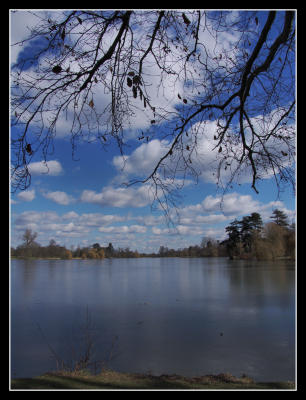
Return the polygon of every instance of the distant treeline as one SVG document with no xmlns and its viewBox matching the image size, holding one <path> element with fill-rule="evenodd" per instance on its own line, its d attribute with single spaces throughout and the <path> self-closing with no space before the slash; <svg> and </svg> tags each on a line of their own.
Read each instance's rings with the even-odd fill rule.
<svg viewBox="0 0 306 400">
<path fill-rule="evenodd" d="M 36 242 L 37 234 L 27 229 L 22 237 L 23 243 L 15 248 L 11 248 L 11 256 L 23 258 L 50 258 L 71 259 L 75 258 L 88 259 L 121 258 L 156 257 L 223 257 L 264 260 L 272 260 L 283 257 L 293 259 L 295 258 L 295 223 L 289 225 L 287 216 L 281 211 L 276 209 L 273 212 L 271 217 L 272 221 L 264 225 L 260 214 L 256 213 L 246 216 L 239 220 L 235 219 L 225 228 L 228 236 L 227 239 L 221 242 L 209 237 L 202 238 L 200 245 L 191 246 L 181 249 L 170 249 L 162 245 L 157 253 L 141 253 L 136 250 L 124 249 L 121 248 L 115 249 L 111 243 L 106 247 L 102 247 L 99 243 L 95 243 L 91 246 L 87 247 L 80 247 L 68 249 L 56 243 L 52 238 L 47 246 L 42 246 Z"/>
</svg>

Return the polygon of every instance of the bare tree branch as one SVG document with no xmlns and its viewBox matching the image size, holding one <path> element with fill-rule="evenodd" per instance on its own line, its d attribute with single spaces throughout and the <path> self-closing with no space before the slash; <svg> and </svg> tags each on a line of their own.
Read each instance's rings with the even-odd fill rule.
<svg viewBox="0 0 306 400">
<path fill-rule="evenodd" d="M 166 209 L 175 203 L 175 182 L 191 178 L 196 181 L 203 176 L 226 189 L 243 176 L 257 193 L 259 180 L 273 176 L 278 186 L 283 182 L 294 186 L 295 140 L 295 44 L 294 11 L 273 11 L 263 12 L 249 11 L 233 12 L 194 10 L 182 12 L 178 10 L 133 10 L 121 11 L 78 10 L 46 14 L 36 11 L 35 16 L 41 20 L 19 44 L 39 43 L 37 51 L 23 52 L 11 70 L 12 156 L 12 189 L 26 189 L 32 182 L 28 165 L 39 155 L 46 162 L 55 136 L 63 124 L 70 133 L 73 155 L 78 140 L 97 141 L 105 148 L 114 140 L 123 156 L 126 142 L 126 129 L 142 131 L 135 134 L 135 138 L 148 145 L 153 138 L 167 144 L 164 152 L 146 175 L 140 170 L 138 176 L 130 177 L 128 184 L 151 183 L 155 199 Z M 205 162 L 205 146 L 211 148 L 210 163 Z"/>
</svg>

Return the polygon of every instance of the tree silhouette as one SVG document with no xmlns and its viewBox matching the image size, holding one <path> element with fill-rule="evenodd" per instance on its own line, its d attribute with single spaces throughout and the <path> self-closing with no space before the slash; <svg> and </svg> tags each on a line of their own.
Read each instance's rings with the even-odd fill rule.
<svg viewBox="0 0 306 400">
<path fill-rule="evenodd" d="M 289 226 L 288 219 L 287 215 L 282 211 L 277 209 L 275 209 L 274 211 L 273 209 L 272 215 L 270 218 L 278 225 L 283 227 L 287 227 Z"/>
<path fill-rule="evenodd" d="M 192 177 L 196 179 L 203 173 L 203 165 L 200 161 L 202 139 L 206 135 L 216 152 L 216 181 L 224 190 L 245 175 L 250 177 L 251 185 L 256 192 L 258 180 L 273 176 L 279 189 L 282 183 L 294 185 L 295 101 L 295 11 L 274 11 L 260 12 L 252 11 L 232 12 L 193 10 L 182 12 L 178 10 L 107 10 L 36 12 L 39 23 L 31 27 L 28 38 L 19 43 L 11 44 L 28 46 L 11 69 L 11 94 L 12 132 L 11 138 L 12 186 L 14 190 L 27 188 L 32 180 L 28 164 L 40 150 L 45 161 L 53 150 L 52 143 L 62 125 L 71 133 L 72 155 L 79 140 L 99 142 L 104 149 L 114 140 L 125 155 L 126 129 L 135 127 L 140 118 L 147 124 L 139 139 L 149 141 L 155 138 L 169 141 L 165 150 L 148 175 L 134 177 L 127 184 L 151 183 L 155 199 L 171 199 L 172 190 L 178 187 L 176 182 Z M 214 123 L 213 138 L 207 134 Z"/>
</svg>

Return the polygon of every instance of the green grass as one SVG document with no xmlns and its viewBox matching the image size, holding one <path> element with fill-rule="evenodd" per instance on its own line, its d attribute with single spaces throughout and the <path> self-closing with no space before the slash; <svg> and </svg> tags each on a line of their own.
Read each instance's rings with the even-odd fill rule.
<svg viewBox="0 0 306 400">
<path fill-rule="evenodd" d="M 93 375 L 84 372 L 72 373 L 64 372 L 50 373 L 34 378 L 12 379 L 11 384 L 11 389 L 52 389 L 81 389 L 85 390 L 94 389 L 99 390 L 122 389 L 126 390 L 145 389 L 177 389 L 181 390 L 200 389 L 206 389 L 210 390 L 215 389 L 264 389 L 295 389 L 295 384 L 292 382 L 255 382 L 251 379 L 247 377 L 237 378 L 229 374 L 209 375 L 200 377 L 188 378 L 176 375 L 168 375 L 154 376 L 147 374 L 139 374 L 121 373 L 108 370 L 104 370 L 101 374 Z"/>
</svg>

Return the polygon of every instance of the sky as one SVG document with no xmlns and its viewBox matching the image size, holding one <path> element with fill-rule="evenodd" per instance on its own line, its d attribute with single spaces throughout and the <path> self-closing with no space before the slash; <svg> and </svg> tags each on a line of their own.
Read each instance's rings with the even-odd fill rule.
<svg viewBox="0 0 306 400">
<path fill-rule="evenodd" d="M 285 212 L 292 222 L 295 215 L 295 198 L 290 189 L 279 193 L 272 178 L 260 181 L 258 185 L 258 195 L 251 187 L 251 177 L 243 180 L 241 184 L 236 184 L 224 194 L 220 191 L 211 178 L 211 170 L 203 165 L 203 172 L 197 184 L 187 180 L 185 186 L 181 191 L 178 208 L 180 219 L 173 225 L 169 225 L 160 209 L 152 209 L 152 199 L 145 184 L 126 187 L 122 184 L 140 172 L 149 172 L 157 159 L 163 155 L 169 143 L 156 139 L 141 143 L 132 135 L 126 150 L 125 170 L 122 170 L 122 158 L 116 145 L 110 145 L 105 152 L 97 143 L 79 143 L 73 155 L 67 130 L 63 120 L 62 127 L 54 141 L 54 152 L 49 157 L 47 168 L 38 155 L 29 166 L 32 177 L 31 186 L 26 190 L 11 194 L 11 246 L 15 247 L 22 243 L 22 235 L 26 228 L 38 233 L 36 241 L 42 245 L 47 245 L 51 239 L 66 247 L 89 246 L 97 242 L 102 246 L 107 246 L 111 242 L 115 248 L 128 248 L 148 253 L 158 251 L 160 245 L 176 249 L 200 244 L 203 237 L 211 237 L 221 241 L 226 238 L 225 227 L 236 218 L 239 219 L 254 212 L 260 213 L 264 222 L 269 222 L 273 210 L 277 208 Z M 11 16 L 11 44 L 21 40 L 27 33 L 27 27 L 35 22 L 35 15 L 20 11 Z M 21 53 L 28 50 L 20 46 L 11 49 L 11 63 L 17 60 Z M 208 143 L 203 139 L 202 146 L 209 162 L 212 153 Z M 211 131 L 214 131 L 214 121 L 209 121 Z"/>
</svg>

